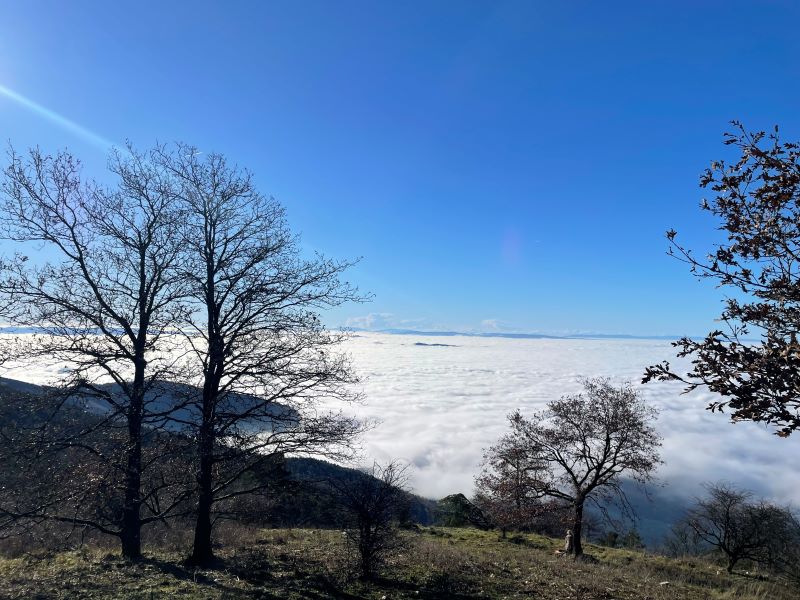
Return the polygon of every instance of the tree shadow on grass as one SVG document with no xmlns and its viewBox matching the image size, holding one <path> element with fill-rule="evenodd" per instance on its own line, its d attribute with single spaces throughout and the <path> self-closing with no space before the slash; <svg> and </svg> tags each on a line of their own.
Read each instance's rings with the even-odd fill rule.
<svg viewBox="0 0 800 600">
<path fill-rule="evenodd" d="M 271 560 L 261 555 L 242 554 L 226 562 L 224 567 L 227 572 L 258 588 L 259 598 L 285 598 L 290 593 L 296 596 L 313 599 L 321 599 L 330 598 L 342 600 L 359 600 L 361 596 L 352 595 L 337 585 L 328 577 L 290 561 Z M 281 576 L 275 574 L 281 572 L 287 573 Z"/>
<path fill-rule="evenodd" d="M 294 595 L 315 600 L 329 598 L 345 600 L 359 600 L 359 597 L 348 594 L 334 586 L 322 576 L 298 571 L 291 577 L 276 577 L 275 570 L 286 566 L 262 558 L 257 561 L 249 561 L 243 564 L 239 558 L 229 559 L 216 558 L 206 569 L 201 570 L 186 563 L 177 563 L 153 558 L 143 559 L 142 563 L 153 567 L 160 573 L 177 579 L 209 587 L 219 591 L 225 597 L 235 598 L 284 599 L 290 592 Z M 253 586 L 249 591 L 232 587 L 212 577 L 213 571 L 223 572 Z"/>
<path fill-rule="evenodd" d="M 427 600 L 463 600 L 474 599 L 475 595 L 463 593 L 458 589 L 458 582 L 446 577 L 433 577 L 423 582 L 416 582 L 385 576 L 378 576 L 357 583 L 340 585 L 323 574 L 295 563 L 272 559 L 259 555 L 245 553 L 231 558 L 217 558 L 207 569 L 201 570 L 185 562 L 176 562 L 154 558 L 145 558 L 139 564 L 151 567 L 157 572 L 175 579 L 213 588 L 226 597 L 281 599 L 290 595 L 313 600 L 333 599 L 338 600 L 360 600 L 374 596 L 376 591 L 383 592 L 389 597 L 394 592 L 403 592 Z M 214 571 L 226 574 L 252 586 L 249 590 L 231 587 L 213 576 Z"/>
<path fill-rule="evenodd" d="M 474 600 L 475 595 L 464 593 L 458 590 L 459 582 L 445 575 L 441 574 L 437 576 L 433 575 L 424 582 L 415 582 L 385 577 L 376 576 L 366 582 L 388 592 L 408 592 L 422 599 L 431 600 L 442 600 L 446 599 L 461 600 Z"/>
</svg>

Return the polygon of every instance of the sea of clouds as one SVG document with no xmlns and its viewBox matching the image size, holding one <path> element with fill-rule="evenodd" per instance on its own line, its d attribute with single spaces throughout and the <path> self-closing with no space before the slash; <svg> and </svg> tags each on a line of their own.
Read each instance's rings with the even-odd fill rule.
<svg viewBox="0 0 800 600">
<path fill-rule="evenodd" d="M 731 424 L 727 416 L 705 410 L 713 395 L 699 391 L 685 396 L 677 383 L 640 384 L 646 366 L 666 360 L 680 366 L 668 341 L 656 340 L 604 339 L 518 339 L 466 337 L 430 337 L 360 332 L 346 344 L 358 372 L 363 378 L 364 404 L 350 409 L 362 417 L 381 422 L 364 436 L 364 456 L 383 462 L 398 458 L 412 464 L 412 485 L 417 493 L 436 499 L 455 492 L 472 493 L 474 476 L 479 470 L 483 449 L 495 442 L 507 429 L 507 415 L 518 408 L 526 415 L 544 407 L 546 401 L 581 390 L 580 377 L 607 376 L 616 381 L 630 380 L 660 412 L 657 428 L 663 437 L 662 457 L 664 462 L 657 475 L 665 486 L 658 494 L 684 498 L 702 495 L 702 481 L 731 481 L 781 502 L 800 503 L 800 434 L 783 440 L 761 425 L 746 423 Z"/>
<path fill-rule="evenodd" d="M 383 333 L 360 332 L 347 341 L 344 350 L 351 355 L 355 369 L 362 378 L 363 404 L 340 407 L 346 412 L 378 423 L 363 436 L 362 463 L 399 459 L 411 464 L 411 486 L 415 492 L 434 499 L 456 492 L 471 494 L 484 449 L 494 443 L 507 429 L 507 415 L 518 408 L 526 415 L 542 408 L 549 399 L 581 391 L 580 378 L 606 375 L 618 383 L 629 379 L 660 412 L 657 427 L 663 437 L 660 495 L 682 500 L 703 494 L 701 483 L 709 481 L 730 481 L 783 503 L 800 504 L 800 433 L 783 440 L 762 425 L 742 422 L 732 425 L 726 416 L 704 410 L 713 396 L 700 390 L 684 396 L 678 383 L 639 384 L 646 366 L 666 360 L 680 366 L 668 341 L 659 340 L 603 339 L 513 339 L 489 337 L 396 335 Z M 2 376 L 40 384 L 54 382 L 68 368 L 62 364 L 42 364 L 21 366 L 5 365 Z"/>
</svg>

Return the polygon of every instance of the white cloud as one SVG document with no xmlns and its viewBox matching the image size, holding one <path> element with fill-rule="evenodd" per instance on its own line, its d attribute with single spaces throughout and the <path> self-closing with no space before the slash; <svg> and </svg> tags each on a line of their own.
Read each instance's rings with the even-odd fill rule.
<svg viewBox="0 0 800 600">
<path fill-rule="evenodd" d="M 413 485 L 419 493 L 435 498 L 459 491 L 470 494 L 484 449 L 506 431 L 506 415 L 519 407 L 526 414 L 543 407 L 547 400 L 580 390 L 579 377 L 604 375 L 638 384 L 646 366 L 668 358 L 676 365 L 669 342 L 652 340 L 556 340 L 453 337 L 446 341 L 454 347 L 416 346 L 416 342 L 435 343 L 442 339 L 369 333 L 349 341 L 347 348 L 365 382 L 366 403 L 356 409 L 361 416 L 381 420 L 381 424 L 364 436 L 364 449 L 368 457 L 380 460 L 399 458 L 414 464 Z M 796 468 L 800 439 L 779 439 L 763 427 L 752 423 L 730 424 L 724 416 L 704 410 L 712 395 L 699 392 L 683 396 L 679 384 L 653 383 L 640 388 L 645 397 L 661 410 L 658 427 L 664 437 L 663 458 L 665 462 L 658 475 L 670 485 L 663 492 L 684 496 L 698 495 L 702 481 L 723 479 L 737 482 L 784 502 L 800 498 L 800 472 Z"/>
<path fill-rule="evenodd" d="M 348 318 L 345 323 L 345 327 L 351 327 L 370 330 L 379 329 L 386 329 L 394 326 L 395 321 L 393 313 L 371 313 L 361 316 Z"/>
<path fill-rule="evenodd" d="M 493 318 L 491 319 L 485 319 L 480 323 L 482 331 L 491 332 L 495 332 L 505 330 L 506 328 L 502 322 L 498 319 Z"/>
<path fill-rule="evenodd" d="M 666 359 L 679 366 L 669 342 L 657 340 L 514 339 L 455 336 L 447 338 L 366 333 L 348 340 L 346 347 L 364 381 L 365 403 L 343 408 L 348 412 L 381 422 L 362 439 L 367 460 L 401 459 L 413 464 L 412 485 L 418 493 L 434 498 L 457 492 L 471 493 L 483 451 L 507 430 L 506 415 L 518 408 L 528 414 L 543 407 L 548 400 L 580 390 L 579 377 L 606 375 L 618 381 L 628 379 L 638 385 L 645 367 Z M 665 440 L 661 455 L 665 462 L 658 475 L 669 485 L 662 493 L 685 497 L 701 494 L 700 482 L 723 480 L 735 482 L 783 502 L 800 501 L 800 471 L 795 467 L 800 450 L 800 435 L 781 440 L 763 426 L 744 422 L 733 425 L 724 416 L 704 410 L 713 395 L 700 392 L 684 395 L 677 383 L 653 383 L 640 387 L 645 398 L 661 410 L 658 427 Z M 55 362 L 4 369 L 2 376 L 38 383 L 53 382 L 66 365 Z M 374 313 L 372 324 L 391 317 L 385 313 Z M 449 346 L 420 346 L 416 343 L 441 344 L 444 340 Z"/>
<path fill-rule="evenodd" d="M 440 331 L 446 329 L 441 325 L 433 322 L 426 318 L 398 318 L 395 314 L 388 312 L 374 312 L 366 315 L 347 318 L 345 322 L 345 327 L 351 327 L 373 331 L 377 331 L 389 329 L 400 329 L 430 331 Z"/>
</svg>

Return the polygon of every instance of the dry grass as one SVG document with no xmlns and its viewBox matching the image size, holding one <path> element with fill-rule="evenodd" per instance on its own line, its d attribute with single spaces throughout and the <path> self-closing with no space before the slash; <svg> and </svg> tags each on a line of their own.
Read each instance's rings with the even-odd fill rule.
<svg viewBox="0 0 800 600">
<path fill-rule="evenodd" d="M 367 584 L 352 578 L 351 560 L 347 557 L 342 532 L 325 530 L 251 530 L 231 528 L 220 532 L 219 564 L 212 570 L 188 569 L 181 560 L 187 550 L 174 547 L 178 539 L 147 548 L 147 560 L 131 565 L 106 549 L 91 547 L 59 553 L 39 553 L 0 560 L 0 598 L 145 598 L 367 598 L 539 598 L 544 600 L 645 599 L 747 599 L 795 600 L 800 594 L 778 582 L 741 574 L 729 575 L 708 562 L 685 559 L 677 560 L 635 552 L 590 546 L 586 548 L 599 562 L 579 562 L 553 554 L 560 542 L 529 534 L 502 541 L 496 533 L 465 529 L 428 528 L 404 533 L 405 547 L 389 558 L 383 578 Z"/>
</svg>

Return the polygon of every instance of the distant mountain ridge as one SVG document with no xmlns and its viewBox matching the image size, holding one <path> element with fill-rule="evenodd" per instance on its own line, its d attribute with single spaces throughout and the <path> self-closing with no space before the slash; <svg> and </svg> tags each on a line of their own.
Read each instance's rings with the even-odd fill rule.
<svg viewBox="0 0 800 600">
<path fill-rule="evenodd" d="M 700 338 L 706 336 L 662 335 L 640 335 L 616 333 L 580 333 L 565 335 L 559 335 L 518 332 L 470 332 L 446 330 L 420 330 L 397 328 L 371 329 L 356 327 L 338 327 L 333 329 L 356 332 L 379 333 L 398 335 L 414 335 L 434 337 L 452 337 L 457 336 L 487 338 L 528 339 L 548 339 L 559 340 L 582 339 L 611 339 L 654 340 L 674 341 L 683 337 Z M 0 326 L 0 334 L 24 334 L 47 333 L 46 328 L 28 327 Z M 746 338 L 742 341 L 751 340 Z"/>
<path fill-rule="evenodd" d="M 187 384 L 157 381 L 150 384 L 144 398 L 145 405 L 151 414 L 169 413 L 169 418 L 160 415 L 152 420 L 145 418 L 145 424 L 149 426 L 156 424 L 170 431 L 178 432 L 188 424 L 198 424 L 201 419 L 201 410 L 199 403 L 202 393 L 201 388 Z M 269 426 L 278 427 L 300 418 L 296 410 L 275 402 L 258 411 L 261 418 L 253 419 L 251 423 L 244 419 L 241 425 L 265 428 Z M 59 388 L 51 386 L 35 384 L 0 376 L 0 393 L 23 393 L 32 396 L 42 396 L 48 393 L 59 393 Z M 111 412 L 110 405 L 92 394 L 76 392 L 66 401 L 70 406 L 94 415 L 101 415 Z M 229 392 L 220 401 L 218 409 L 243 413 L 260 404 L 261 400 L 257 397 L 249 394 Z M 113 396 L 122 393 L 117 383 L 104 383 L 94 386 L 99 390 L 106 392 Z M 274 418 L 271 422 L 268 417 Z"/>
<path fill-rule="evenodd" d="M 486 338 L 529 339 L 547 339 L 560 340 L 583 339 L 632 339 L 673 341 L 684 337 L 679 335 L 643 335 L 621 334 L 584 333 L 565 335 L 554 335 L 534 333 L 499 332 L 472 332 L 429 330 L 421 330 L 390 328 L 378 330 L 354 327 L 345 327 L 341 329 L 348 331 L 372 333 L 381 333 L 395 335 L 413 335 L 435 337 L 452 337 L 456 336 Z"/>
</svg>

